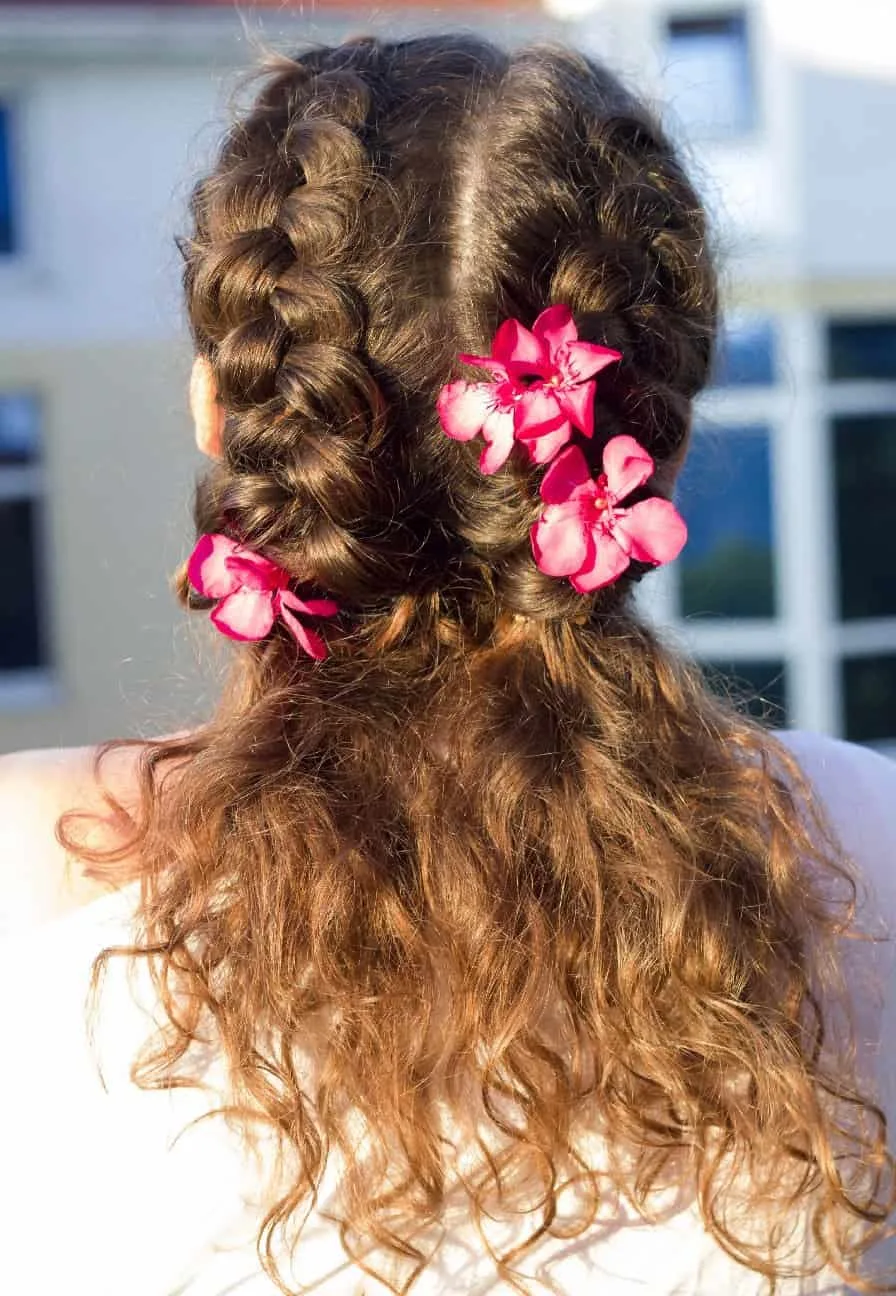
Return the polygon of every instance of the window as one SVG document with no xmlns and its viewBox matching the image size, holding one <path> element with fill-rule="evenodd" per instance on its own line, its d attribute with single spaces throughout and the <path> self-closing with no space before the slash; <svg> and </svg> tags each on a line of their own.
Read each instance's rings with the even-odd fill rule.
<svg viewBox="0 0 896 1296">
<path fill-rule="evenodd" d="M 842 620 L 896 616 L 896 577 L 893 560 L 893 522 L 896 515 L 896 417 L 895 413 L 852 415 L 834 419 L 834 461 L 839 567 L 839 604 Z"/>
<path fill-rule="evenodd" d="M 776 727 L 783 727 L 787 722 L 786 672 L 783 663 L 779 661 L 739 661 L 733 662 L 705 661 L 703 665 L 709 683 L 714 690 L 739 702 L 750 715 Z"/>
<path fill-rule="evenodd" d="M 665 96 L 672 111 L 687 133 L 704 137 L 729 137 L 743 134 L 752 128 L 755 115 L 753 84 L 746 15 L 743 11 L 717 14 L 673 17 L 667 22 L 664 77 Z"/>
<path fill-rule="evenodd" d="M 896 320 L 833 321 L 828 327 L 828 365 L 830 377 L 835 380 L 863 380 L 896 381 Z"/>
<path fill-rule="evenodd" d="M 771 386 L 776 382 L 776 350 L 774 328 L 770 320 L 755 320 L 740 323 L 735 327 L 729 327 L 722 332 L 714 365 L 713 385 L 717 387 L 738 387 Z"/>
<path fill-rule="evenodd" d="M 824 322 L 828 379 L 825 395 L 830 417 L 834 518 L 836 595 L 842 638 L 838 668 L 843 736 L 854 741 L 888 745 L 896 755 L 896 586 L 892 558 L 893 519 L 896 514 L 896 317 L 860 317 L 834 318 Z"/>
<path fill-rule="evenodd" d="M 48 664 L 47 647 L 44 629 L 41 560 L 42 504 L 39 433 L 39 405 L 34 395 L 23 393 L 0 393 L 0 551 L 3 555 L 3 580 L 0 586 L 0 674 L 44 667 Z"/>
<path fill-rule="evenodd" d="M 11 114 L 8 106 L 0 100 L 0 255 L 12 253 L 16 248 L 16 234 L 14 220 L 13 183 L 14 185 L 11 128 Z"/>
<path fill-rule="evenodd" d="M 842 689 L 845 737 L 857 742 L 891 742 L 896 736 L 896 650 L 891 653 L 843 660 L 841 683 Z"/>
<path fill-rule="evenodd" d="M 678 482 L 677 503 L 689 527 L 689 541 L 676 563 L 658 577 L 659 606 L 679 621 L 678 634 L 705 669 L 711 685 L 769 723 L 832 732 L 875 747 L 896 758 L 896 578 L 893 566 L 893 523 L 896 518 L 896 314 L 874 318 L 857 312 L 826 319 L 803 309 L 792 315 L 739 315 L 726 321 L 711 390 L 700 398 L 690 451 Z"/>
<path fill-rule="evenodd" d="M 770 618 L 776 614 L 769 429 L 761 425 L 696 430 L 679 484 L 678 505 L 688 525 L 689 540 L 678 562 L 680 612 L 683 617 Z"/>
</svg>

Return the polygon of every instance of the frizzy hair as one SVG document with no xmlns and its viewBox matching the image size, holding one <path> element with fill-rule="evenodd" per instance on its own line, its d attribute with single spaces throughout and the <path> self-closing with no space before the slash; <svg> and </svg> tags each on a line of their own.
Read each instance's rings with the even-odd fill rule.
<svg viewBox="0 0 896 1296">
<path fill-rule="evenodd" d="M 365 39 L 276 61 L 195 192 L 184 283 L 196 347 L 211 367 L 226 416 L 222 452 L 197 487 L 196 530 L 235 535 L 344 607 L 328 660 L 313 666 L 281 631 L 238 651 L 216 716 L 194 734 L 145 745 L 140 759 L 142 802 L 126 844 L 142 883 L 138 938 L 130 955 L 146 960 L 170 1021 L 136 1066 L 143 1085 L 189 1081 L 194 1042 L 212 1025 L 230 1068 L 233 1118 L 274 1131 L 286 1166 L 258 1237 L 261 1260 L 286 1291 L 298 1282 L 283 1259 L 332 1155 L 343 1168 L 335 1212 L 347 1251 L 398 1293 L 429 1263 L 452 1203 L 462 1200 L 507 1282 L 529 1291 L 516 1266 L 543 1235 L 583 1232 L 616 1193 L 648 1215 L 669 1183 L 695 1196 L 708 1231 L 738 1261 L 772 1278 L 826 1261 L 849 1279 L 894 1206 L 885 1118 L 830 1040 L 841 1015 L 834 946 L 852 919 L 855 882 L 783 746 L 707 692 L 699 673 L 665 647 L 632 607 L 636 565 L 614 586 L 586 598 L 536 569 L 527 536 L 538 511 L 538 470 L 514 458 L 491 479 L 477 472 L 477 451 L 443 435 L 434 409 L 440 384 L 458 375 L 457 352 L 483 352 L 502 318 L 532 319 L 553 301 L 569 305 L 583 337 L 621 350 L 624 361 L 600 379 L 593 464 L 610 435 L 633 434 L 657 461 L 651 492 L 668 493 L 686 446 L 693 399 L 707 380 L 716 332 L 717 284 L 700 202 L 653 117 L 606 70 L 567 50 L 533 46 L 508 55 L 479 40 L 443 36 L 388 44 Z M 806 1213 L 815 1247 L 803 1260 L 789 1255 L 786 1223 Z M 513 1245 L 493 1246 L 485 1222 L 527 1212 Z M 613 1133 L 600 1166 L 584 1153 L 589 1135 Z M 74 844 L 97 871 L 115 860 Z M 461 1173 L 454 1143 L 474 1152 Z"/>
</svg>

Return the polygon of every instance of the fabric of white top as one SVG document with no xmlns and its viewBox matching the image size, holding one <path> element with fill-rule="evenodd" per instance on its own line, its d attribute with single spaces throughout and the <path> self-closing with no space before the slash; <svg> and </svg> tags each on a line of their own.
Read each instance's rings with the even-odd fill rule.
<svg viewBox="0 0 896 1296">
<path fill-rule="evenodd" d="M 54 921 L 17 930 L 14 914 L 0 915 L 0 981 L 3 1015 L 0 1096 L 4 1132 L 0 1170 L 0 1290 L 18 1296 L 49 1296 L 64 1292 L 109 1296 L 272 1296 L 275 1290 L 255 1258 L 252 1214 L 243 1203 L 252 1197 L 252 1174 L 235 1137 L 217 1117 L 180 1132 L 209 1106 L 209 1095 L 187 1090 L 149 1093 L 132 1086 L 127 1071 L 152 1022 L 145 983 L 130 988 L 121 963 L 114 964 L 102 1002 L 101 1032 L 102 1079 L 85 1028 L 85 1001 L 93 959 L 103 946 L 128 941 L 135 896 L 132 889 L 110 896 Z M 685 1211 L 661 1225 L 625 1220 L 571 1242 L 548 1241 L 531 1254 L 522 1270 L 551 1277 L 557 1291 L 578 1296 L 757 1296 L 768 1289 L 764 1280 L 730 1261 L 706 1233 L 695 1213 Z M 862 748 L 806 734 L 788 734 L 786 740 L 809 776 L 873 893 L 872 909 L 896 932 L 896 765 Z M 862 947 L 885 987 L 883 1004 L 859 1002 L 862 1063 L 877 1072 L 891 1121 L 896 1119 L 896 978 L 893 943 Z M 333 1226 L 315 1215 L 298 1250 L 295 1277 L 324 1296 L 380 1296 L 383 1288 L 346 1261 Z M 495 1296 L 503 1290 L 473 1237 L 458 1231 L 413 1289 L 420 1296 Z M 835 1279 L 784 1281 L 778 1290 L 787 1295 L 847 1290 Z"/>
</svg>

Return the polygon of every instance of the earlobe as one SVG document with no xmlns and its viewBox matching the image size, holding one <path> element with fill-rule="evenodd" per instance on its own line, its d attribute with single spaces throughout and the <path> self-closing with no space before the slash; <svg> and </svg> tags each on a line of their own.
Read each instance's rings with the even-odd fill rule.
<svg viewBox="0 0 896 1296">
<path fill-rule="evenodd" d="M 194 423 L 196 444 L 201 453 L 211 458 L 221 458 L 225 415 L 223 407 L 218 400 L 216 384 L 210 363 L 204 356 L 196 356 L 190 378 L 189 403 Z"/>
</svg>

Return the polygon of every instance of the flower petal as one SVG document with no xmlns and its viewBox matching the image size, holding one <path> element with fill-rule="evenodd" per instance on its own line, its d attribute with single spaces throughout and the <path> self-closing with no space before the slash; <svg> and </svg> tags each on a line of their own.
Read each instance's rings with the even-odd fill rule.
<svg viewBox="0 0 896 1296">
<path fill-rule="evenodd" d="M 211 613 L 211 620 L 220 632 L 233 639 L 244 641 L 253 641 L 262 639 L 269 633 L 274 621 L 273 599 L 269 593 L 248 589 L 241 589 L 220 601 Z"/>
<path fill-rule="evenodd" d="M 530 537 L 534 557 L 538 568 L 550 576 L 568 576 L 580 569 L 587 560 L 589 546 L 588 531 L 581 516 L 570 516 L 551 519 L 544 515 L 531 528 Z"/>
<path fill-rule="evenodd" d="M 687 540 L 687 526 L 671 501 L 651 497 L 617 514 L 614 529 L 623 535 L 627 541 L 632 558 L 657 565 L 669 562 L 677 557 Z"/>
<path fill-rule="evenodd" d="M 461 441 L 468 441 L 479 433 L 485 420 L 494 408 L 496 384 L 487 383 L 472 383 L 460 380 L 443 385 L 439 395 L 437 406 L 443 430 L 449 437 Z"/>
<path fill-rule="evenodd" d="M 541 516 L 545 521 L 551 524 L 562 520 L 577 519 L 583 522 L 587 519 L 590 523 L 593 519 L 593 512 L 589 505 L 589 500 L 573 499 L 561 504 L 546 505 Z"/>
<path fill-rule="evenodd" d="M 572 429 L 568 420 L 564 420 L 557 429 L 521 441 L 529 454 L 530 461 L 539 464 L 550 463 L 569 440 L 571 435 Z"/>
<path fill-rule="evenodd" d="M 493 359 L 506 366 L 509 373 L 514 374 L 533 372 L 540 373 L 549 367 L 549 357 L 542 341 L 515 319 L 508 319 L 501 324 L 494 337 L 491 350 Z"/>
<path fill-rule="evenodd" d="M 280 614 L 284 622 L 298 644 L 310 656 L 316 660 L 324 660 L 328 655 L 328 651 L 325 641 L 319 633 L 307 627 L 292 614 L 288 607 L 281 605 Z"/>
<path fill-rule="evenodd" d="M 338 604 L 334 600 L 317 598 L 303 599 L 289 590 L 283 590 L 278 596 L 278 610 L 282 610 L 283 605 L 305 615 L 319 617 L 331 617 L 337 615 L 340 609 Z"/>
<path fill-rule="evenodd" d="M 552 361 L 556 361 L 556 352 L 559 347 L 576 341 L 578 337 L 578 330 L 569 307 L 562 304 L 556 304 L 541 312 L 533 325 L 533 332 L 537 338 L 542 339 L 548 348 Z"/>
<path fill-rule="evenodd" d="M 483 425 L 482 432 L 487 444 L 480 457 L 479 466 L 484 475 L 491 475 L 504 465 L 514 446 L 514 416 L 511 410 L 499 409 L 491 412 Z"/>
<path fill-rule="evenodd" d="M 458 360 L 462 363 L 469 366 L 484 369 L 493 374 L 497 380 L 505 380 L 509 377 L 505 365 L 490 356 L 482 356 L 469 353 L 459 353 Z"/>
<path fill-rule="evenodd" d="M 579 593 L 588 593 L 614 582 L 630 564 L 630 557 L 612 536 L 604 532 L 595 532 L 593 536 L 594 545 L 593 554 L 588 562 L 571 578 L 572 585 Z"/>
<path fill-rule="evenodd" d="M 556 359 L 567 381 L 574 383 L 580 383 L 591 379 L 600 371 L 622 359 L 622 353 L 598 344 L 581 341 L 571 341 Z"/>
<path fill-rule="evenodd" d="M 629 494 L 648 480 L 654 471 L 654 461 L 644 448 L 631 436 L 617 436 L 608 441 L 603 454 L 603 464 L 607 479 L 609 489 L 618 500 L 626 498 Z"/>
<path fill-rule="evenodd" d="M 289 579 L 288 573 L 272 561 L 248 549 L 238 548 L 227 560 L 227 569 L 238 577 L 239 587 L 261 591 L 269 591 L 285 585 Z"/>
<path fill-rule="evenodd" d="M 593 380 L 573 386 L 561 387 L 557 389 L 558 402 L 569 420 L 588 437 L 593 436 L 595 384 Z"/>
<path fill-rule="evenodd" d="M 241 584 L 238 575 L 228 567 L 227 561 L 238 547 L 237 543 L 228 537 L 218 534 L 205 534 L 200 537 L 188 561 L 188 577 L 190 585 L 201 595 L 210 598 L 223 598 L 237 590 Z"/>
<path fill-rule="evenodd" d="M 514 406 L 515 416 L 515 429 L 517 436 L 524 440 L 541 435 L 558 427 L 565 419 L 554 388 L 536 384 L 526 390 Z"/>
<path fill-rule="evenodd" d="M 596 492 L 596 487 L 584 456 L 578 446 L 571 446 L 559 454 L 549 467 L 541 484 L 540 493 L 542 500 L 548 504 L 561 504 Z"/>
</svg>

